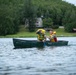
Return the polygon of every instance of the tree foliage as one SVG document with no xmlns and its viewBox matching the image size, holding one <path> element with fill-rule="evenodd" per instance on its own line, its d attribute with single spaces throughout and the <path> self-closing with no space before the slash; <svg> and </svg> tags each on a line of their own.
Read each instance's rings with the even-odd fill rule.
<svg viewBox="0 0 76 75">
<path fill-rule="evenodd" d="M 28 28 L 30 32 L 36 31 L 35 30 L 35 25 L 36 13 L 36 7 L 33 5 L 32 0 L 25 0 L 25 2 L 24 7 L 25 5 L 24 11 L 24 15 L 25 21 L 27 18 L 28 22 L 28 26 L 29 24 Z"/>
<path fill-rule="evenodd" d="M 60 26 L 63 25 L 65 27 L 65 31 L 72 32 L 73 28 L 76 28 L 76 25 L 75 24 L 76 24 L 75 19 L 76 18 L 76 7 L 74 5 L 61 0 L 38 0 L 38 1 L 36 0 L 35 3 L 38 4 L 37 6 L 39 6 L 38 10 L 40 9 L 41 11 L 37 12 L 41 14 L 44 16 L 44 18 L 47 18 L 47 17 L 51 18 L 53 22 L 53 27 L 57 26 L 58 27 L 60 25 Z M 49 26 L 46 24 L 46 26 Z M 37 2 L 39 2 L 37 3 Z M 69 31 L 70 30 L 70 31 Z"/>
<path fill-rule="evenodd" d="M 0 35 L 4 35 L 16 33 L 18 31 L 19 17 L 19 5 L 17 1 L 19 0 L 0 0 Z"/>
<path fill-rule="evenodd" d="M 53 23 L 51 18 L 47 18 L 43 19 L 43 26 L 48 28 L 51 27 L 52 27 Z"/>
<path fill-rule="evenodd" d="M 27 18 L 29 22 L 29 31 L 34 31 L 35 29 L 35 24 L 34 26 L 35 20 L 35 18 L 43 16 L 43 18 L 48 20 L 49 17 L 51 20 L 49 23 L 47 20 L 48 24 L 46 24 L 46 27 L 50 25 L 52 22 L 53 27 L 59 25 L 57 26 L 62 25 L 65 27 L 65 31 L 72 32 L 74 27 L 75 29 L 76 27 L 76 20 L 75 22 L 76 16 L 76 6 L 74 6 L 74 5 L 61 0 L 0 0 L 0 35 L 4 35 L 11 34 L 18 32 L 19 26 L 19 25 L 24 23 Z"/>
</svg>

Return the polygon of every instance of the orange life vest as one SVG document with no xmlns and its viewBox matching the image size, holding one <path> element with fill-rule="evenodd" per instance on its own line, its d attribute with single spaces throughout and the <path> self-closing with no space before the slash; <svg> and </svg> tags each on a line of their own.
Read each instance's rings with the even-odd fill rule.
<svg viewBox="0 0 76 75">
<path fill-rule="evenodd" d="M 51 34 L 50 35 L 50 41 L 53 42 L 57 42 L 57 39 L 55 34 L 53 33 Z"/>
</svg>

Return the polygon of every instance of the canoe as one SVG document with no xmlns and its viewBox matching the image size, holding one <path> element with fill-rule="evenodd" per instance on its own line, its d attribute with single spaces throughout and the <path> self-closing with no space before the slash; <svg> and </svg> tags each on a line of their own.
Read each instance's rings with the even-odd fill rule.
<svg viewBox="0 0 76 75">
<path fill-rule="evenodd" d="M 68 41 L 64 41 L 65 40 L 61 41 L 63 40 L 60 40 L 56 42 L 52 42 L 48 41 L 44 42 L 40 42 L 36 40 L 27 40 L 17 39 L 13 38 L 13 44 L 15 49 L 18 48 L 27 48 L 38 47 L 51 46 L 64 46 L 68 45 Z"/>
</svg>

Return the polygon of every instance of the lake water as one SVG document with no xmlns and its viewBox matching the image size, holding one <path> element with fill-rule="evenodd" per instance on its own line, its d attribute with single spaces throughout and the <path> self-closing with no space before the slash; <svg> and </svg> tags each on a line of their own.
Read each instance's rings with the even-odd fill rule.
<svg viewBox="0 0 76 75">
<path fill-rule="evenodd" d="M 55 46 L 51 47 L 47 47 L 40 49 L 36 48 L 32 48 L 16 49 L 12 49 L 14 48 L 12 40 L 12 38 L 0 38 L 0 75 L 76 75 L 76 37 L 58 37 L 59 40 L 65 40 L 69 41 L 68 46 L 54 47 Z M 35 38 L 23 38 L 26 39 L 37 39 Z"/>
</svg>

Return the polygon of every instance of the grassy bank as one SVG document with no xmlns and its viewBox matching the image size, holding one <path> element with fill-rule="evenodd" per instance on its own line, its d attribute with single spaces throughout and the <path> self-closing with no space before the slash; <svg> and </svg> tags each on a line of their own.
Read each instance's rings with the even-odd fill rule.
<svg viewBox="0 0 76 75">
<path fill-rule="evenodd" d="M 65 32 L 63 28 L 58 28 L 60 29 L 56 29 L 57 35 L 58 36 L 62 36 L 67 37 L 65 36 L 70 37 L 76 37 L 76 33 L 71 33 Z"/>
<path fill-rule="evenodd" d="M 21 25 L 19 32 L 16 34 L 3 36 L 0 36 L 0 38 L 15 38 L 24 37 L 22 38 L 29 37 L 36 37 L 37 36 L 35 32 L 28 32 L 27 29 L 26 29 L 22 26 Z M 65 32 L 63 28 L 58 28 L 60 29 L 55 29 L 56 33 L 57 31 L 57 36 L 63 37 L 67 36 L 68 37 L 75 37 L 76 35 L 76 33 L 69 33 Z M 49 36 L 49 32 L 46 32 L 46 35 Z"/>
</svg>

